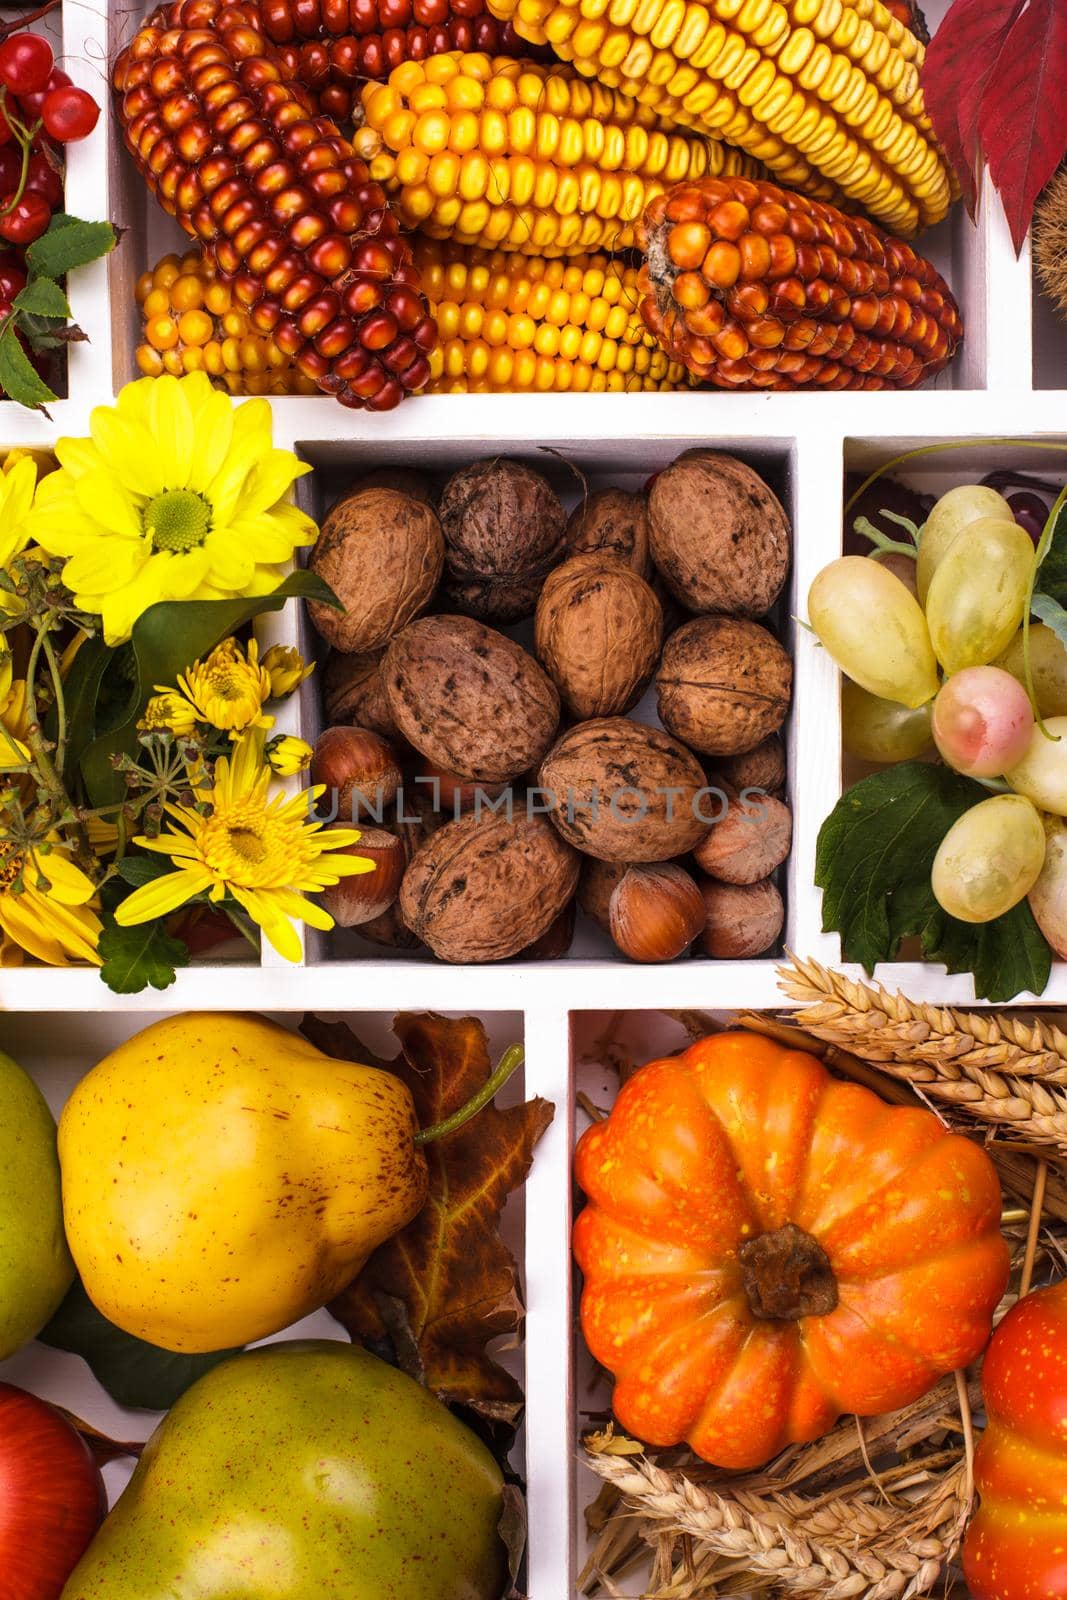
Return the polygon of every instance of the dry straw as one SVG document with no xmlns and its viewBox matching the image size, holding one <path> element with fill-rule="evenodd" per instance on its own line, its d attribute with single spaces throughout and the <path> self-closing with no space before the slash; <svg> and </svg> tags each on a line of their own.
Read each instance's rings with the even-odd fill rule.
<svg viewBox="0 0 1067 1600">
<path fill-rule="evenodd" d="M 766 1468 L 742 1475 L 722 1473 L 682 1449 L 651 1451 L 609 1429 L 585 1439 L 582 1457 L 603 1485 L 587 1514 L 591 1553 L 578 1582 L 581 1594 L 609 1600 L 704 1600 L 733 1595 L 797 1596 L 815 1600 L 908 1600 L 936 1589 L 939 1595 L 965 1594 L 956 1561 L 973 1498 L 971 1412 L 981 1403 L 978 1371 L 947 1377 L 928 1395 L 898 1413 L 864 1420 L 845 1418 L 823 1439 L 787 1450 Z M 1013 1285 L 997 1313 L 1002 1316 L 1022 1289 L 1062 1274 L 1067 1260 L 1067 1035 L 1051 1021 L 993 1012 L 975 1014 L 917 1004 L 807 962 L 795 961 L 781 972 L 782 989 L 803 1008 L 778 1017 L 740 1015 L 734 1021 L 820 1055 L 833 1071 L 865 1083 L 888 1100 L 904 1104 L 922 1100 L 950 1124 L 987 1144 L 1005 1190 L 1004 1230 L 1013 1253 Z M 705 1015 L 674 1016 L 693 1036 L 721 1025 Z"/>
</svg>

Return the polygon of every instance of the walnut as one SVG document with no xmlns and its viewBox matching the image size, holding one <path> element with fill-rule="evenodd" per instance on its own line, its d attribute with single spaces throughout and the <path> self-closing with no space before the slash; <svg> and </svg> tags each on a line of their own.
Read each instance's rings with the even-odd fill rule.
<svg viewBox="0 0 1067 1600">
<path fill-rule="evenodd" d="M 403 736 L 436 766 L 463 779 L 505 784 L 536 764 L 549 748 L 558 726 L 560 710 L 557 690 L 537 662 L 513 640 L 468 617 L 432 616 L 412 623 L 391 642 L 382 664 L 382 675 L 390 711 Z"/>
<path fill-rule="evenodd" d="M 516 461 L 495 459 L 476 462 L 453 475 L 446 484 L 440 500 L 440 516 L 446 544 L 446 596 L 455 609 L 495 623 L 513 621 L 532 614 L 543 580 L 562 555 L 565 514 L 555 491 L 542 475 Z"/>
<path fill-rule="evenodd" d="M 751 750 L 715 760 L 715 771 L 720 778 L 739 792 L 749 788 L 762 790 L 773 795 L 784 787 L 786 774 L 785 753 L 780 735 L 772 734 Z"/>
<path fill-rule="evenodd" d="M 442 959 L 454 963 L 487 962 L 505 959 L 526 949 L 544 935 L 574 894 L 580 859 L 542 815 L 532 815 L 520 804 L 511 820 L 505 813 L 470 813 L 438 829 L 416 854 L 405 875 L 399 902 L 405 924 Z"/>
<path fill-rule="evenodd" d="M 597 554 L 611 556 L 624 562 L 643 578 L 648 579 L 651 571 L 647 498 L 642 494 L 609 487 L 586 496 L 570 515 L 564 536 L 569 554 Z"/>
<path fill-rule="evenodd" d="M 334 726 L 344 724 L 367 728 L 387 738 L 399 738 L 399 731 L 389 709 L 380 673 L 381 651 L 364 654 L 349 654 L 332 650 L 327 659 L 323 675 L 323 698 L 327 721 Z"/>
<path fill-rule="evenodd" d="M 546 580 L 536 609 L 534 649 L 558 687 L 565 708 L 577 719 L 612 716 L 627 711 L 638 701 L 654 670 L 662 647 L 662 612 L 652 589 L 634 570 L 608 555 L 576 555 L 555 569 Z"/>
<path fill-rule="evenodd" d="M 785 582 L 790 556 L 790 525 L 783 508 L 771 490 L 751 468 L 729 456 L 701 450 L 685 453 L 656 477 L 649 495 L 650 543 L 652 559 L 671 592 L 692 613 L 734 613 L 753 618 L 764 615 L 774 603 Z"/>
<path fill-rule="evenodd" d="M 705 776 L 694 756 L 667 733 L 623 718 L 608 718 L 583 722 L 560 737 L 542 764 L 538 781 L 552 805 L 551 818 L 565 839 L 578 848 L 605 861 L 650 862 L 666 860 L 687 852 L 703 838 L 717 812 L 705 809 Z"/>
<path fill-rule="evenodd" d="M 693 749 L 712 755 L 730 755 L 753 749 L 782 725 L 789 707 L 792 682 L 792 664 L 788 654 L 768 630 L 752 621 L 727 617 L 699 617 L 688 622 L 668 639 L 656 677 L 659 716 L 666 727 Z"/>
<path fill-rule="evenodd" d="M 430 604 L 441 576 L 445 547 L 437 516 L 425 502 L 389 488 L 367 488 L 347 496 L 329 511 L 309 560 L 310 569 L 325 580 L 345 608 L 342 614 L 319 602 L 309 601 L 308 611 L 315 628 L 336 649 L 352 653 L 371 651 L 380 647 Z"/>
<path fill-rule="evenodd" d="M 612 893 L 629 868 L 629 863 L 608 861 L 587 857 L 582 864 L 577 895 L 579 908 L 606 933 L 610 933 L 609 910 Z"/>
</svg>

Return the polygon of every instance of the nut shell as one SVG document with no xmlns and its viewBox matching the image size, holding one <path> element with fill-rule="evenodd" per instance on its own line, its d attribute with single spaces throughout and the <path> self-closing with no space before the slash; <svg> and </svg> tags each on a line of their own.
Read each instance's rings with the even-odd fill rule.
<svg viewBox="0 0 1067 1600">
<path fill-rule="evenodd" d="M 386 644 L 391 637 L 428 606 L 440 580 L 444 558 L 444 542 L 437 516 L 424 501 L 387 488 L 366 488 L 349 495 L 330 509 L 309 559 L 309 567 L 329 584 L 345 609 L 343 615 L 318 602 L 308 602 L 309 615 L 316 629 L 334 648 L 351 653 L 369 652 Z"/>
<path fill-rule="evenodd" d="M 514 621 L 532 614 L 542 582 L 563 553 L 565 515 L 557 494 L 543 476 L 520 462 L 499 459 L 478 461 L 452 475 L 441 494 L 439 512 L 446 545 L 446 596 L 451 604 L 474 617 L 497 622 Z"/>
<path fill-rule="evenodd" d="M 637 573 L 614 557 L 593 554 L 573 556 L 548 575 L 537 604 L 535 623 L 535 650 L 557 686 L 565 708 L 577 719 L 614 716 L 628 710 L 636 703 L 655 670 L 662 646 L 662 611 L 653 590 Z"/>
<path fill-rule="evenodd" d="M 781 592 L 788 570 L 791 538 L 789 521 L 778 499 L 754 470 L 731 456 L 699 450 L 685 453 L 656 477 L 649 494 L 650 549 L 653 561 L 671 592 L 691 613 L 723 612 L 755 617 L 765 615 Z"/>
<path fill-rule="evenodd" d="M 309 776 L 313 785 L 324 784 L 327 791 L 319 806 L 350 825 L 361 819 L 381 820 L 396 797 L 401 780 L 401 773 L 396 753 L 388 742 L 375 732 L 349 725 L 339 725 L 324 730 L 315 744 Z"/>
<path fill-rule="evenodd" d="M 346 928 L 361 925 L 381 917 L 396 901 L 407 866 L 407 854 L 402 840 L 384 828 L 361 829 L 361 838 L 346 853 L 372 860 L 375 864 L 374 871 L 342 878 L 336 885 L 323 890 L 321 896 L 324 906 L 338 926 Z M 348 827 L 347 821 L 332 825 Z"/>
<path fill-rule="evenodd" d="M 464 816 L 437 830 L 417 852 L 404 878 L 399 905 L 406 925 L 443 960 L 453 963 L 482 963 L 505 959 L 529 947 L 544 935 L 575 893 L 580 859 L 542 815 L 530 815 L 521 807 L 512 821 L 502 815 Z"/>
<path fill-rule="evenodd" d="M 433 764 L 462 779 L 505 784 L 534 766 L 549 748 L 559 722 L 560 706 L 555 686 L 537 662 L 513 640 L 470 618 L 434 615 L 412 623 L 391 642 L 381 666 L 390 712 L 403 736 Z"/>
<path fill-rule="evenodd" d="M 582 863 L 577 894 L 579 908 L 606 933 L 610 933 L 610 900 L 616 886 L 629 869 L 629 863 L 623 862 L 602 861 L 592 857 L 586 857 Z"/>
<path fill-rule="evenodd" d="M 773 733 L 751 750 L 731 756 L 721 757 L 715 763 L 716 775 L 740 793 L 747 788 L 761 790 L 773 795 L 784 787 L 786 776 L 785 752 L 781 736 Z"/>
<path fill-rule="evenodd" d="M 712 755 L 733 754 L 753 749 L 782 725 L 789 708 L 792 684 L 792 664 L 788 654 L 768 630 L 749 620 L 726 617 L 699 617 L 688 622 L 668 639 L 656 677 L 659 716 L 666 727 L 693 749 Z"/>
<path fill-rule="evenodd" d="M 565 541 L 568 554 L 599 554 L 623 561 L 642 578 L 649 579 L 650 573 L 648 502 L 644 494 L 632 493 L 616 488 L 609 488 L 587 495 L 571 514 L 566 527 Z"/>
<path fill-rule="evenodd" d="M 552 801 L 551 819 L 565 839 L 577 848 L 604 861 L 649 862 L 666 860 L 688 852 L 706 834 L 710 821 L 701 815 L 705 776 L 694 756 L 667 733 L 623 718 L 609 718 L 583 722 L 561 736 L 542 764 L 538 783 Z"/>
<path fill-rule="evenodd" d="M 792 817 L 789 808 L 781 801 L 768 795 L 745 798 L 732 797 L 725 815 L 695 849 L 694 855 L 698 865 L 710 876 L 725 883 L 746 885 L 757 882 L 773 873 L 788 857 L 792 836 Z"/>
<path fill-rule="evenodd" d="M 705 954 L 716 959 L 747 959 L 762 955 L 778 942 L 784 922 L 784 908 L 780 893 L 769 878 L 750 885 L 731 885 L 704 878 L 700 885 L 705 904 L 706 922 L 701 944 Z"/>
<path fill-rule="evenodd" d="M 332 650 L 327 659 L 323 675 L 323 694 L 326 719 L 332 725 L 347 724 L 366 728 L 387 738 L 399 738 L 399 733 L 388 706 L 380 671 L 381 652 L 354 655 Z"/>
<path fill-rule="evenodd" d="M 702 894 L 693 878 L 677 864 L 669 863 L 633 865 L 626 872 L 611 894 L 609 913 L 610 934 L 619 950 L 633 960 L 644 963 L 671 961 L 686 951 L 704 929 L 706 917 Z"/>
</svg>

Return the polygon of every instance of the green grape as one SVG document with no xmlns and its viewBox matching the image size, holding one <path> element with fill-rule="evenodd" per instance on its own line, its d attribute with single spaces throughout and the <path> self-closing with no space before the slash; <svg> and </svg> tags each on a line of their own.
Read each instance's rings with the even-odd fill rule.
<svg viewBox="0 0 1067 1600">
<path fill-rule="evenodd" d="M 931 701 L 914 709 L 872 694 L 846 678 L 842 685 L 843 737 L 846 751 L 862 760 L 885 764 L 914 759 L 930 746 L 931 740 Z"/>
<path fill-rule="evenodd" d="M 964 527 L 978 520 L 990 517 L 1007 521 L 1015 520 L 1006 499 L 993 490 L 977 485 L 963 485 L 950 490 L 937 501 L 922 529 L 916 573 L 919 601 L 924 604 L 935 571 L 951 544 Z"/>
<path fill-rule="evenodd" d="M 1067 816 L 1067 715 L 1048 718 L 1043 727 L 1035 725 L 1027 750 L 1021 761 L 1004 774 L 1015 793 L 1025 796 L 1043 810 L 1061 816 Z"/>
<path fill-rule="evenodd" d="M 1039 712 L 1042 717 L 1067 716 L 1067 649 L 1049 626 L 1033 622 L 1030 628 L 1030 659 L 1032 679 Z M 995 663 L 1025 686 L 1023 632 L 1021 628 L 1006 651 Z"/>
<path fill-rule="evenodd" d="M 997 795 L 972 807 L 958 819 L 941 842 L 931 870 L 931 887 L 938 902 L 949 915 L 968 923 L 986 923 L 1002 915 L 1024 898 L 1038 880 L 1045 858 L 1045 831 L 1037 808 L 1020 795 Z"/>
<path fill-rule="evenodd" d="M 874 559 L 846 555 L 829 564 L 814 579 L 808 597 L 809 621 L 820 640 L 844 674 L 876 696 L 916 709 L 931 699 L 938 690 L 938 674 L 926 622 L 919 604 L 903 583 Z"/>
<path fill-rule="evenodd" d="M 1067 824 L 1059 817 L 1045 816 L 1046 851 L 1042 871 L 1029 894 L 1030 907 L 1040 930 L 1059 959 L 1067 959 Z"/>
<path fill-rule="evenodd" d="M 926 616 L 935 654 L 948 675 L 972 666 L 989 664 L 1006 649 L 1022 622 L 1035 550 L 1029 535 L 1016 523 L 987 517 L 970 524 L 954 541 L 938 565 L 926 597 Z"/>
</svg>

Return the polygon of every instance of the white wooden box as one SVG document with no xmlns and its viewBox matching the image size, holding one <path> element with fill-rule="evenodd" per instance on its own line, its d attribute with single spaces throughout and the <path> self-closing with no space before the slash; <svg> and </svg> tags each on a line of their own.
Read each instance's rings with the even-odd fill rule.
<svg viewBox="0 0 1067 1600">
<path fill-rule="evenodd" d="M 552 448 L 600 482 L 637 483 L 691 444 L 713 444 L 767 466 L 787 493 L 796 542 L 785 615 L 803 616 L 810 580 L 842 547 L 842 472 L 848 466 L 872 465 L 930 439 L 974 439 L 973 453 L 919 462 L 906 476 L 936 488 L 963 472 L 1012 462 L 1012 447 L 976 441 L 1067 436 L 1067 329 L 1033 293 L 1028 252 L 1016 260 L 996 198 L 988 197 L 975 227 L 961 211 L 921 243 L 948 277 L 964 313 L 968 337 L 957 363 L 931 387 L 911 394 L 726 394 L 425 397 L 382 417 L 348 412 L 327 398 L 275 400 L 275 442 L 296 449 L 324 472 L 301 491 L 320 509 L 332 473 L 392 461 L 447 468 L 484 454 L 513 452 L 533 459 Z M 203 1007 L 265 1011 L 294 1022 L 304 1010 L 375 1017 L 379 1034 L 397 1008 L 469 1012 L 490 1017 L 495 1043 L 522 1032 L 527 1052 L 524 1089 L 555 1101 L 556 1119 L 540 1146 L 525 1197 L 524 1259 L 527 1314 L 523 1352 L 529 1405 L 525 1442 L 531 1521 L 527 1584 L 533 1600 L 561 1600 L 572 1594 L 586 1484 L 576 1484 L 576 1396 L 569 1235 L 575 1075 L 570 1039 L 572 1013 L 772 1007 L 779 1003 L 773 962 L 681 961 L 665 967 L 635 967 L 593 943 L 557 963 L 459 968 L 408 959 L 340 959 L 315 938 L 296 967 L 265 953 L 262 964 L 196 964 L 166 992 L 114 997 L 91 971 L 0 970 L 0 1043 L 35 1071 L 57 1108 L 76 1076 L 120 1039 L 163 1011 Z M 68 392 L 47 418 L 0 401 L 0 446 L 53 443 L 59 435 L 85 433 L 91 411 L 133 375 L 139 331 L 133 288 L 137 276 L 185 236 L 156 209 L 127 156 L 109 107 L 108 63 L 136 26 L 138 8 L 63 0 L 63 66 L 106 105 L 95 134 L 68 154 L 67 207 L 81 217 L 110 217 L 127 230 L 113 257 L 73 275 L 69 290 L 75 316 L 92 341 L 71 349 Z M 821 896 L 811 885 L 818 828 L 842 789 L 838 674 L 807 634 L 794 628 L 795 697 L 788 729 L 790 794 L 797 832 L 785 882 L 790 947 L 833 963 L 840 956 L 837 938 L 821 932 Z M 0 1372 L 57 1399 L 115 1434 L 144 1433 L 153 1418 L 118 1415 L 76 1360 L 33 1345 Z M 897 965 L 878 974 L 918 998 L 968 1004 L 973 986 L 931 965 Z M 309 691 L 286 708 L 285 730 L 315 733 L 315 697 Z M 299 643 L 304 623 L 293 605 L 263 629 L 268 638 Z M 1018 452 L 1028 465 L 1054 471 L 1065 457 Z M 1058 964 L 1045 999 L 1063 1000 L 1067 977 Z M 928 17 L 939 21 L 948 0 L 930 0 Z M 582 1039 L 591 1025 L 587 1014 L 575 1024 Z M 648 1018 L 657 1044 L 665 1024 Z M 308 1329 L 330 1328 L 324 1313 Z"/>
</svg>

